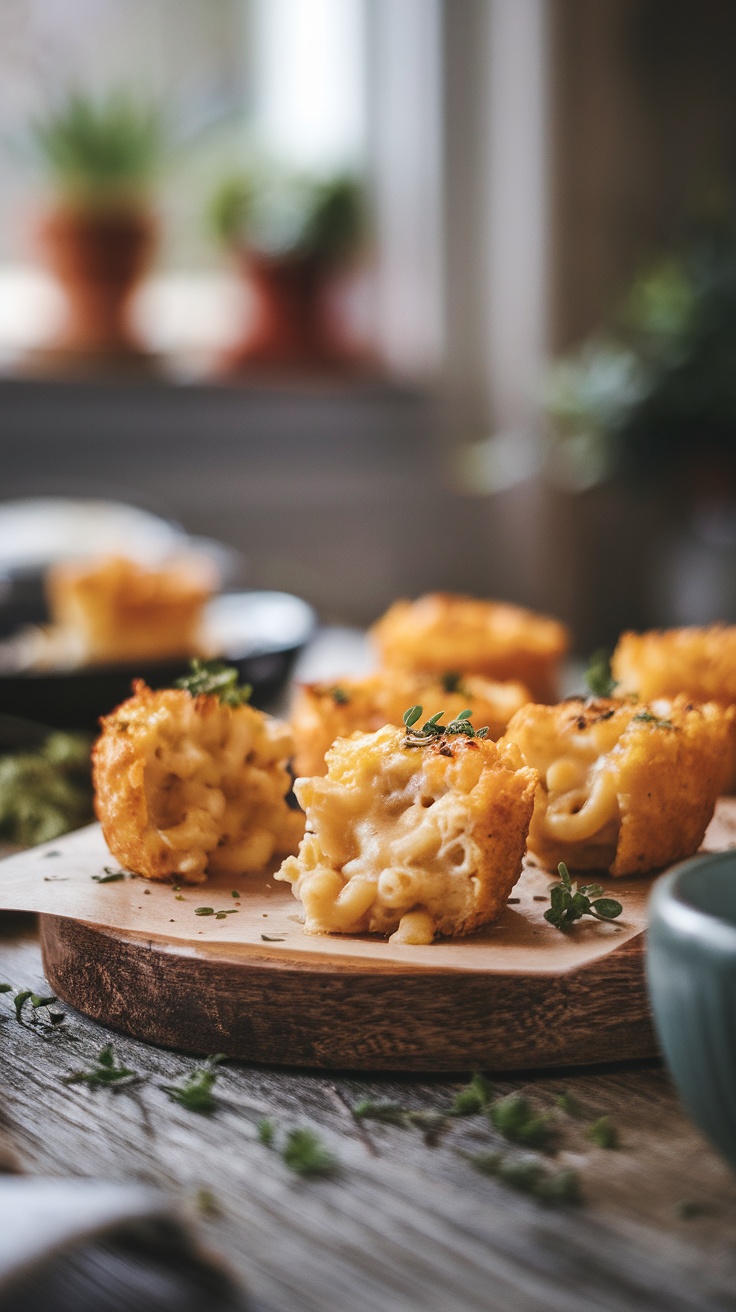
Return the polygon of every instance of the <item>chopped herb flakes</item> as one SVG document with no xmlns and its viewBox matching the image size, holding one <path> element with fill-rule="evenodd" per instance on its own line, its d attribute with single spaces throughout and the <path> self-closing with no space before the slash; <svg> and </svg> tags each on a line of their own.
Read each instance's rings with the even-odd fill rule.
<svg viewBox="0 0 736 1312">
<path fill-rule="evenodd" d="M 456 1096 L 451 1111 L 452 1116 L 462 1117 L 474 1115 L 487 1110 L 493 1096 L 493 1087 L 486 1077 L 476 1072 L 467 1086 L 460 1090 Z"/>
<path fill-rule="evenodd" d="M 208 1114 L 215 1110 L 216 1105 L 212 1090 L 218 1073 L 216 1067 L 217 1063 L 223 1059 L 219 1054 L 208 1059 L 207 1064 L 194 1070 L 181 1084 L 161 1086 L 171 1100 L 177 1102 L 188 1110 L 203 1114 Z"/>
<path fill-rule="evenodd" d="M 507 1139 L 530 1147 L 547 1148 L 554 1134 L 554 1128 L 550 1114 L 537 1112 L 522 1094 L 513 1093 L 491 1104 L 488 1110 L 492 1124 Z"/>
<path fill-rule="evenodd" d="M 139 1081 L 141 1077 L 135 1072 L 117 1061 L 112 1044 L 108 1044 L 102 1048 L 91 1067 L 73 1073 L 66 1077 L 64 1082 L 69 1084 L 80 1083 L 85 1083 L 90 1087 L 100 1087 L 123 1088 Z"/>
<path fill-rule="evenodd" d="M 188 692 L 194 697 L 201 695 L 215 695 L 223 704 L 233 707 L 237 707 L 247 702 L 253 690 L 250 685 L 238 685 L 238 672 L 236 668 L 228 666 L 217 660 L 205 661 L 195 657 L 191 662 L 189 674 L 175 681 L 175 686 Z"/>
<path fill-rule="evenodd" d="M 120 881 L 125 879 L 125 873 L 121 871 L 108 871 L 102 875 L 92 875 L 91 879 L 99 884 L 107 884 Z"/>
<path fill-rule="evenodd" d="M 200 907 L 195 909 L 195 915 L 200 916 L 213 916 L 217 919 L 223 919 L 228 915 L 237 913 L 240 908 L 215 909 L 211 907 Z"/>
<path fill-rule="evenodd" d="M 618 1131 L 610 1116 L 604 1115 L 592 1124 L 587 1132 L 587 1137 L 599 1148 L 612 1150 L 618 1148 L 619 1144 Z"/>
<path fill-rule="evenodd" d="M 566 1091 L 558 1095 L 555 1101 L 558 1108 L 569 1116 L 578 1119 L 582 1116 L 582 1107 L 580 1103 L 573 1095 Z"/>
<path fill-rule="evenodd" d="M 323 1143 L 315 1132 L 307 1128 L 296 1128 L 289 1131 L 281 1153 L 282 1159 L 288 1168 L 298 1174 L 307 1177 L 329 1176 L 339 1168 L 337 1158 Z"/>
<path fill-rule="evenodd" d="M 472 1155 L 467 1155 L 466 1159 L 479 1171 L 493 1176 L 503 1183 L 549 1204 L 570 1204 L 579 1202 L 581 1198 L 579 1179 L 575 1171 L 568 1169 L 553 1173 L 546 1170 L 542 1163 L 535 1157 L 509 1158 L 500 1153 L 491 1152 Z"/>
<path fill-rule="evenodd" d="M 441 676 L 440 681 L 445 692 L 449 694 L 457 693 L 461 695 L 463 691 L 462 684 L 462 676 L 457 671 L 448 671 Z"/>
<path fill-rule="evenodd" d="M 263 1145 L 270 1148 L 274 1144 L 276 1129 L 275 1123 L 270 1118 L 261 1118 L 257 1124 L 257 1134 L 259 1142 Z"/>
<path fill-rule="evenodd" d="M 261 934 L 260 937 L 262 941 L 271 942 L 282 942 L 286 940 L 281 936 L 271 935 L 265 934 Z"/>
<path fill-rule="evenodd" d="M 617 900 L 604 896 L 604 889 L 598 884 L 581 885 L 578 889 L 577 882 L 572 881 L 565 862 L 560 862 L 558 866 L 560 882 L 549 886 L 551 906 L 544 914 L 545 920 L 560 930 L 565 930 L 573 923 L 585 915 L 589 915 L 600 921 L 610 921 L 620 916 L 624 908 Z"/>
<path fill-rule="evenodd" d="M 674 731 L 675 727 L 672 722 L 666 719 L 658 717 L 648 710 L 642 710 L 633 716 L 632 723 L 637 721 L 651 724 L 658 728 Z"/>
<path fill-rule="evenodd" d="M 346 705 L 350 703 L 350 698 L 347 692 L 341 686 L 335 686 L 329 689 L 329 692 L 336 705 Z"/>
<path fill-rule="evenodd" d="M 406 1129 L 411 1128 L 419 1129 L 424 1135 L 425 1141 L 431 1146 L 435 1146 L 441 1133 L 448 1126 L 448 1114 L 432 1110 L 416 1110 L 404 1108 L 397 1104 L 389 1102 L 375 1102 L 367 1098 L 352 1108 L 353 1115 L 360 1120 L 369 1119 Z"/>
</svg>

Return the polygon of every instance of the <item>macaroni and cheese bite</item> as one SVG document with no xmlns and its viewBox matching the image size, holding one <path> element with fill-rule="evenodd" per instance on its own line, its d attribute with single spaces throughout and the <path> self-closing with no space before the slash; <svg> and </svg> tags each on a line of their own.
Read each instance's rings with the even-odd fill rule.
<svg viewBox="0 0 736 1312">
<path fill-rule="evenodd" d="M 537 780 L 536 771 L 527 767 L 515 745 L 500 747 L 489 739 L 459 731 L 426 733 L 388 725 L 371 734 L 357 733 L 337 741 L 327 753 L 327 776 L 296 780 L 295 792 L 307 816 L 307 831 L 296 857 L 286 859 L 276 877 L 290 883 L 305 912 L 305 930 L 310 933 L 389 934 L 393 943 L 429 944 L 436 935 L 464 936 L 498 917 L 520 873 Z"/>
<path fill-rule="evenodd" d="M 201 624 L 204 606 L 217 588 L 216 570 L 207 557 L 190 555 L 174 559 L 153 569 L 121 556 L 57 564 L 47 573 L 46 590 L 55 633 L 68 639 L 69 650 L 76 649 L 79 663 L 109 663 L 196 655 L 202 648 Z"/>
<path fill-rule="evenodd" d="M 93 749 L 93 776 L 96 812 L 111 854 L 126 868 L 153 881 L 173 877 L 191 883 L 202 883 L 209 874 L 243 875 L 260 869 L 272 859 L 295 851 L 304 828 L 304 817 L 285 802 L 292 782 L 287 766 L 293 747 L 289 726 L 237 700 L 240 691 L 230 682 L 231 701 L 215 693 L 193 693 L 183 688 L 154 691 L 137 680 L 133 696 L 102 720 L 102 732 Z"/>
<path fill-rule="evenodd" d="M 715 701 L 725 705 L 736 704 L 736 626 L 713 625 L 708 627 L 691 627 L 642 633 L 626 632 L 621 635 L 611 660 L 612 674 L 622 693 L 635 693 L 645 700 L 682 693 L 696 701 Z"/>
<path fill-rule="evenodd" d="M 413 601 L 397 600 L 370 631 L 385 666 L 440 673 L 451 670 L 464 674 L 478 674 L 494 680 L 514 680 L 526 685 L 536 701 L 554 701 L 558 695 L 559 667 L 569 645 L 569 632 L 560 622 L 511 604 L 435 592 Z"/>
<path fill-rule="evenodd" d="M 648 872 L 697 852 L 715 807 L 729 735 L 728 717 L 716 703 L 694 704 L 681 696 L 645 704 L 621 698 L 573 698 L 556 706 L 528 705 L 515 714 L 500 745 L 515 744 L 541 778 L 529 833 L 529 850 L 550 870 L 562 861 L 571 869 L 608 871 L 613 877 Z"/>
<path fill-rule="evenodd" d="M 337 684 L 320 683 L 302 684 L 297 687 L 291 718 L 295 744 L 294 771 L 299 776 L 325 775 L 327 768 L 325 756 L 333 742 L 356 731 L 371 732 L 388 724 L 401 726 L 405 707 L 420 703 L 429 717 L 443 708 L 449 723 L 464 708 L 469 708 L 476 723 L 489 726 L 489 737 L 495 740 L 502 734 L 512 715 L 531 699 L 528 690 L 518 682 L 495 682 L 481 676 L 446 673 L 439 677 L 406 670 L 380 670 L 363 678 L 344 678 Z"/>
</svg>

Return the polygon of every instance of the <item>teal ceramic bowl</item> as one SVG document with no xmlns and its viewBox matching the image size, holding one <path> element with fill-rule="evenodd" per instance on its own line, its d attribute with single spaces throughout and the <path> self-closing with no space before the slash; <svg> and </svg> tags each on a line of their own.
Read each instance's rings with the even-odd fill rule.
<svg viewBox="0 0 736 1312">
<path fill-rule="evenodd" d="M 647 953 L 647 974 L 654 1018 L 662 1049 L 683 1101 L 698 1126 L 736 1169 L 736 851 L 698 857 L 683 863 L 656 883 L 651 903 Z"/>
</svg>

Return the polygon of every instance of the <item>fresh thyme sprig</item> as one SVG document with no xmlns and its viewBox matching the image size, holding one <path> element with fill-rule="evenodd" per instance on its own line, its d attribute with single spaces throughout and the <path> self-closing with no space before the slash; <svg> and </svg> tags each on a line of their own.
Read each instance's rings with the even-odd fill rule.
<svg viewBox="0 0 736 1312">
<path fill-rule="evenodd" d="M 253 690 L 250 685 L 238 685 L 238 672 L 236 668 L 228 666 L 217 660 L 203 660 L 199 658 L 193 658 L 190 663 L 190 673 L 175 681 L 175 686 L 189 692 L 194 697 L 201 695 L 216 695 L 223 704 L 233 707 L 237 707 L 247 702 Z"/>
<path fill-rule="evenodd" d="M 617 685 L 612 675 L 611 668 L 611 655 L 605 648 L 600 648 L 593 653 L 583 677 L 592 695 L 596 697 L 607 698 L 612 696 Z"/>
<path fill-rule="evenodd" d="M 589 915 L 600 921 L 610 921 L 621 915 L 623 908 L 620 902 L 604 895 L 604 891 L 600 884 L 579 885 L 572 881 L 567 866 L 563 861 L 558 864 L 560 882 L 549 886 L 551 906 L 544 914 L 544 919 L 563 932 L 573 923 L 585 915 Z"/>
<path fill-rule="evenodd" d="M 414 727 L 422 716 L 423 710 L 422 705 L 415 705 L 407 709 L 403 716 L 403 722 L 408 732 L 403 745 L 410 747 L 425 746 L 429 743 L 444 736 L 461 734 L 471 738 L 485 739 L 489 731 L 488 725 L 475 730 L 469 721 L 473 711 L 469 708 L 462 710 L 455 719 L 445 726 L 439 723 L 445 711 L 438 712 L 425 721 L 421 728 Z"/>
<path fill-rule="evenodd" d="M 84 1083 L 91 1087 L 109 1087 L 116 1089 L 127 1087 L 140 1081 L 142 1077 L 136 1072 L 117 1061 L 112 1044 L 107 1044 L 101 1050 L 89 1068 L 73 1072 L 63 1080 L 66 1084 Z"/>
<path fill-rule="evenodd" d="M 180 1085 L 161 1085 L 171 1100 L 192 1111 L 202 1114 L 209 1114 L 215 1110 L 216 1104 L 212 1091 L 218 1073 L 217 1064 L 224 1059 L 220 1053 L 208 1058 L 207 1063 L 189 1074 Z"/>
</svg>

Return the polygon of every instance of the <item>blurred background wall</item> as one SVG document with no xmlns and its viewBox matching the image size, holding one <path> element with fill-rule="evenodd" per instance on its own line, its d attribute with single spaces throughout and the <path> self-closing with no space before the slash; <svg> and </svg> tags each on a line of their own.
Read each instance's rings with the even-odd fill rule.
<svg viewBox="0 0 736 1312">
<path fill-rule="evenodd" d="M 689 224 L 731 190 L 734 176 L 736 12 L 725 0 L 394 0 L 88 0 L 7 0 L 0 10 L 0 351 L 0 444 L 3 497 L 44 493 L 115 496 L 136 501 L 240 547 L 249 560 L 248 584 L 300 591 L 331 617 L 365 623 L 395 596 L 438 586 L 503 596 L 556 612 L 573 624 L 581 651 L 611 640 L 622 627 L 736 616 L 731 586 L 736 549 L 730 493 L 717 508 L 663 494 L 664 479 L 573 476 L 560 466 L 543 401 L 547 364 L 608 322 L 638 272 L 685 241 Z M 75 85 L 95 95 L 122 85 L 161 106 L 170 144 L 155 187 L 160 236 L 155 263 L 136 294 L 132 320 L 156 367 L 142 376 L 46 376 L 35 355 L 64 313 L 60 294 L 39 253 L 36 230 L 47 192 L 26 127 Z M 207 200 L 221 178 L 256 149 L 323 177 L 349 170 L 363 185 L 370 222 L 360 256 L 332 295 L 353 352 L 351 367 L 247 371 L 224 378 L 217 361 L 252 313 L 251 293 L 207 228 Z"/>
</svg>

